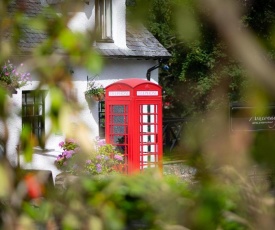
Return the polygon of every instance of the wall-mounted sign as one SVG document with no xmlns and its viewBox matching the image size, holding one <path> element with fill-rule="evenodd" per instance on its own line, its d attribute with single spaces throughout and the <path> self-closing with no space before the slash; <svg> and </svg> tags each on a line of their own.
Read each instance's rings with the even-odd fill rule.
<svg viewBox="0 0 275 230">
<path fill-rule="evenodd" d="M 231 130 L 234 131 L 250 131 L 271 130 L 275 130 L 275 106 L 270 106 L 266 108 L 267 114 L 263 115 L 257 114 L 255 107 L 250 107 L 232 106 L 231 109 L 230 114 Z"/>
<path fill-rule="evenodd" d="M 137 96 L 158 96 L 158 91 L 137 91 Z"/>
<path fill-rule="evenodd" d="M 130 96 L 130 91 L 109 91 L 109 94 L 107 95 L 112 96 Z"/>
</svg>

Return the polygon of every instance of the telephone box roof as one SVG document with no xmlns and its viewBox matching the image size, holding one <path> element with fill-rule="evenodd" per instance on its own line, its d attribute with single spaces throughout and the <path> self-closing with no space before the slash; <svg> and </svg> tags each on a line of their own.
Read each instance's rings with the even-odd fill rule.
<svg viewBox="0 0 275 230">
<path fill-rule="evenodd" d="M 114 85 L 120 84 L 124 84 L 132 88 L 134 88 L 138 86 L 138 85 L 145 84 L 153 84 L 159 87 L 160 87 L 159 85 L 150 81 L 144 79 L 134 78 L 128 78 L 130 79 L 126 79 L 120 80 L 106 87 L 107 88 L 108 88 Z"/>
</svg>

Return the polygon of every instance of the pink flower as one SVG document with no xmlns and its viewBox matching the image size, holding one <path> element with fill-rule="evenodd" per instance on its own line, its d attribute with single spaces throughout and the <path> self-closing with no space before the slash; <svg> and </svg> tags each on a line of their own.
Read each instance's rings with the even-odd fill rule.
<svg viewBox="0 0 275 230">
<path fill-rule="evenodd" d="M 63 147 L 64 145 L 64 141 L 61 141 L 59 144 L 60 147 Z"/>
<path fill-rule="evenodd" d="M 64 159 L 63 155 L 58 155 L 57 160 L 56 158 L 56 162 L 62 161 Z"/>
<path fill-rule="evenodd" d="M 106 143 L 105 139 L 101 139 L 97 141 L 97 145 L 100 147 L 105 145 Z"/>
<path fill-rule="evenodd" d="M 65 156 L 67 159 L 73 157 L 71 156 L 75 153 L 74 152 L 73 150 L 68 150 L 70 151 L 65 151 L 63 152 Z"/>
<path fill-rule="evenodd" d="M 123 157 L 121 155 L 115 154 L 114 157 L 114 159 L 121 161 L 123 160 Z"/>
<path fill-rule="evenodd" d="M 101 164 L 97 164 L 96 167 L 97 167 L 97 171 L 99 174 L 102 170 L 102 168 Z"/>
</svg>

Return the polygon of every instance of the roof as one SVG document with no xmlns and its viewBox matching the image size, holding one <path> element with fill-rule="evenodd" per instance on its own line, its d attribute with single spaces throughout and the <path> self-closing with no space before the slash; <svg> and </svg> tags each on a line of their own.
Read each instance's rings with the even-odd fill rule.
<svg viewBox="0 0 275 230">
<path fill-rule="evenodd" d="M 127 49 L 99 49 L 99 50 L 103 55 L 115 57 L 125 57 L 132 58 L 130 57 L 141 58 L 156 59 L 160 58 L 162 59 L 169 58 L 171 55 L 161 44 L 146 28 L 140 25 L 138 26 L 140 27 L 135 27 L 128 24 L 127 23 L 126 30 L 126 43 Z"/>
<path fill-rule="evenodd" d="M 103 48 L 95 45 L 96 50 L 98 50 L 103 56 L 111 58 L 129 58 L 152 59 L 162 59 L 169 58 L 171 55 L 149 31 L 143 26 L 135 27 L 128 25 L 126 27 L 126 44 L 127 48 L 123 49 L 117 47 L 113 48 Z M 34 48 L 39 45 L 47 38 L 47 34 L 45 32 L 26 27 L 22 29 L 23 34 L 19 41 L 19 47 L 22 53 L 26 53 L 30 52 Z M 13 12 L 15 8 L 23 9 L 27 17 L 35 17 L 42 13 L 43 7 L 40 0 L 19 0 L 13 1 L 10 5 L 9 12 Z"/>
</svg>

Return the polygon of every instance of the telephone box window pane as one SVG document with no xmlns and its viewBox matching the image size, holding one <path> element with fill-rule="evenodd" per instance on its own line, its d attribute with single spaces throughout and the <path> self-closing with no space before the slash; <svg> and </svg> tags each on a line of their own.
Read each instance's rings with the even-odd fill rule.
<svg viewBox="0 0 275 230">
<path fill-rule="evenodd" d="M 142 112 L 143 113 L 147 113 L 147 107 L 148 109 L 147 105 L 144 105 L 141 107 L 142 109 L 141 113 Z"/>
<path fill-rule="evenodd" d="M 155 135 L 143 135 L 142 140 L 141 138 L 141 143 L 155 142 Z"/>
<path fill-rule="evenodd" d="M 123 105 L 116 105 L 112 106 L 113 108 L 113 113 L 121 114 L 125 114 L 127 111 L 127 107 Z"/>
<path fill-rule="evenodd" d="M 127 144 L 126 136 L 113 136 L 113 143 L 115 143 L 119 148 L 120 146 L 120 151 L 122 148 L 124 154 L 125 145 Z"/>
<path fill-rule="evenodd" d="M 121 125 L 128 123 L 128 120 L 127 107 L 122 105 L 115 105 L 111 107 L 113 112 L 111 118 L 111 123 L 114 124 L 123 124 Z M 122 126 L 118 126 L 116 127 L 120 127 Z"/>
<path fill-rule="evenodd" d="M 143 115 L 142 118 L 143 118 L 142 121 L 144 123 L 148 122 L 149 118 L 148 120 L 148 115 Z"/>
<path fill-rule="evenodd" d="M 119 144 L 125 144 L 126 143 L 125 140 L 125 136 L 121 136 L 117 135 L 118 136 L 113 136 L 113 142 Z"/>
<path fill-rule="evenodd" d="M 116 134 L 124 134 L 125 132 L 125 127 L 123 126 L 114 126 L 113 129 L 113 133 Z"/>
<path fill-rule="evenodd" d="M 150 113 L 155 113 L 156 111 L 156 106 L 154 105 L 142 105 L 141 108 L 140 112 L 143 113 L 147 113 L 145 114 Z"/>
<path fill-rule="evenodd" d="M 155 106 L 153 105 L 150 106 L 150 111 L 147 112 L 154 113 L 155 111 Z"/>
<path fill-rule="evenodd" d="M 113 123 L 116 124 L 124 124 L 124 123 L 125 118 L 124 120 L 125 117 L 123 116 L 113 116 Z"/>
<path fill-rule="evenodd" d="M 154 155 L 146 155 L 148 156 L 143 156 L 139 159 L 144 163 L 148 163 L 146 164 L 150 163 L 155 163 L 156 161 L 156 156 Z M 151 164 L 153 165 L 155 164 Z"/>
</svg>

